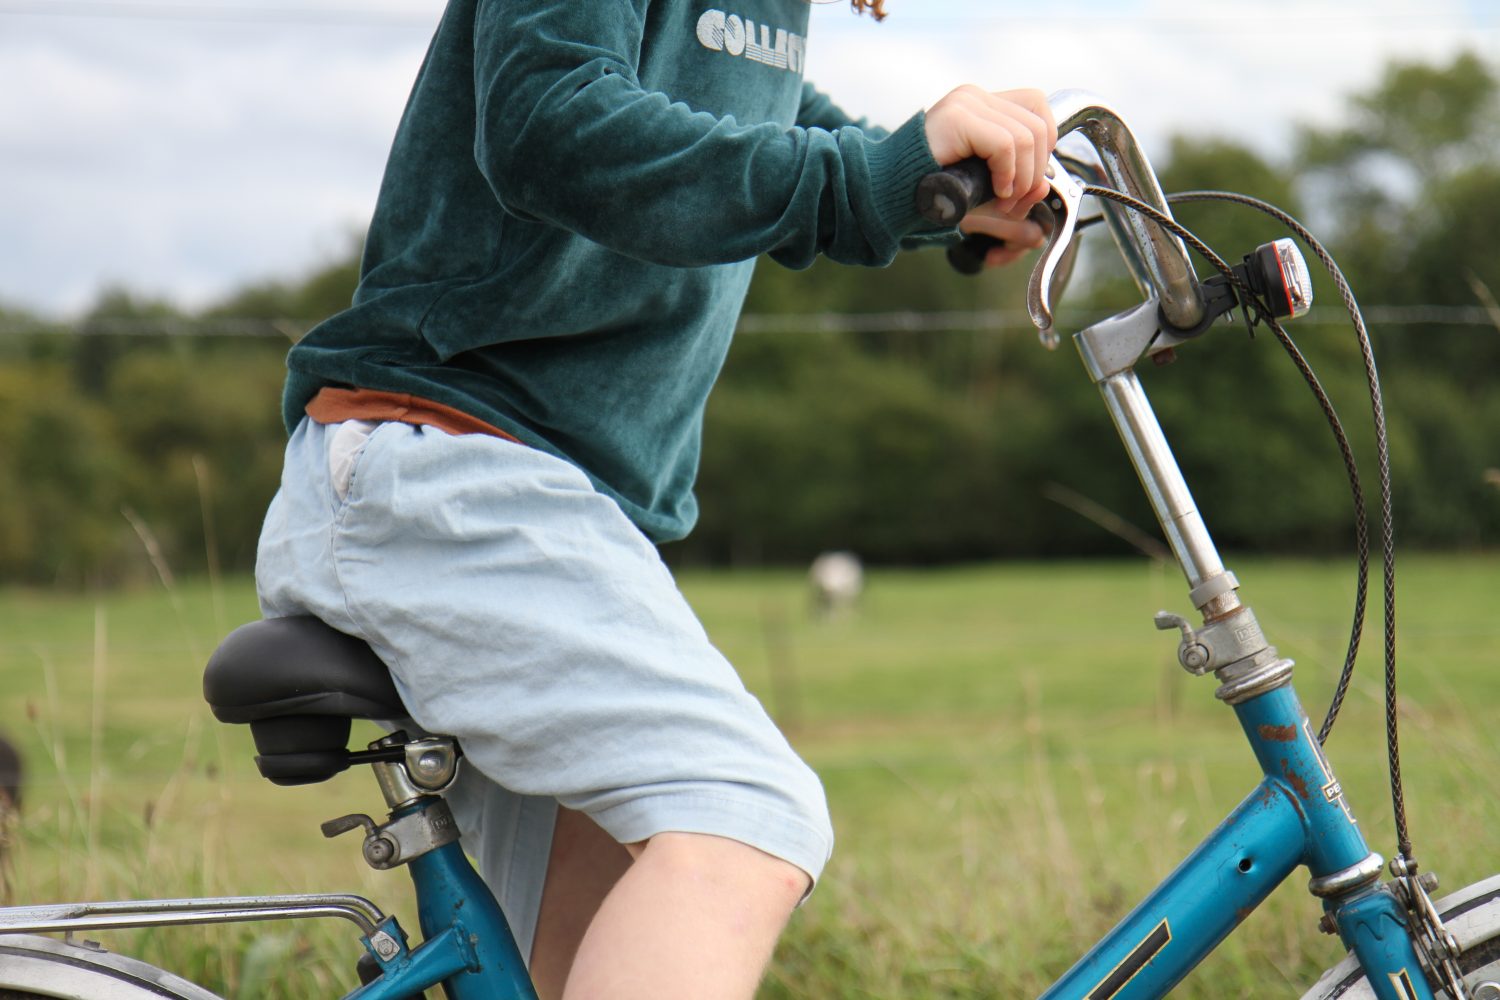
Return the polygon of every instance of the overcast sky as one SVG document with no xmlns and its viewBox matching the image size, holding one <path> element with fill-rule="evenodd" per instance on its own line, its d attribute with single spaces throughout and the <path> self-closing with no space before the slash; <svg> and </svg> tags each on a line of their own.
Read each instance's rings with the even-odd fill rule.
<svg viewBox="0 0 1500 1000">
<path fill-rule="evenodd" d="M 341 252 L 368 220 L 391 135 L 443 2 L 424 0 L 0 0 L 0 301 L 58 315 L 83 310 L 104 286 L 116 285 L 197 307 L 249 282 L 295 276 Z M 1276 156 L 1297 121 L 1331 122 L 1349 91 L 1368 87 L 1389 58 L 1437 60 L 1469 48 L 1494 61 L 1500 54 L 1500 3 L 1493 0 L 1259 0 L 1255 4 L 1181 0 L 1047 0 L 887 0 L 892 15 L 882 24 L 851 16 L 842 1 L 815 9 L 807 59 L 807 74 L 848 109 L 894 125 L 962 81 L 992 86 L 1083 87 L 1105 95 L 1129 117 L 1149 151 L 1174 131 L 1195 130 L 1233 136 Z M 734 0 L 702 0 L 731 12 Z"/>
</svg>

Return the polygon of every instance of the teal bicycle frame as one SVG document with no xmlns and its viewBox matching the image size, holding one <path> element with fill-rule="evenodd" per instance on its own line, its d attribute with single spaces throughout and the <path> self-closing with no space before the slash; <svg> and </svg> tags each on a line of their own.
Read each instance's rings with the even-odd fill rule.
<svg viewBox="0 0 1500 1000">
<path fill-rule="evenodd" d="M 1430 1000 L 1432 995 L 1406 930 L 1406 912 L 1388 891 L 1374 886 L 1382 867 L 1378 856 L 1370 854 L 1338 783 L 1290 684 L 1235 706 L 1235 711 L 1266 777 L 1211 835 L 1144 901 L 1043 996 L 1111 1000 L 1161 997 L 1180 981 L 1300 864 L 1309 867 L 1315 887 L 1341 890 L 1324 898 L 1348 947 L 1357 955 L 1377 996 L 1394 1000 Z"/>
<path fill-rule="evenodd" d="M 350 994 L 344 1000 L 405 1000 L 434 985 L 443 984 L 447 1000 L 538 1000 L 510 927 L 493 896 L 457 844 L 453 842 L 410 861 L 424 943 L 414 951 L 409 951 L 393 917 L 381 929 L 390 943 L 376 948 L 373 934 L 364 941 L 381 970 L 381 977 Z"/>
<path fill-rule="evenodd" d="M 1301 864 L 1313 875 L 1309 888 L 1323 903 L 1347 946 L 1358 956 L 1376 996 L 1384 1000 L 1429 1000 L 1433 997 L 1410 935 L 1405 908 L 1390 890 L 1377 885 L 1384 861 L 1369 850 L 1334 772 L 1291 685 L 1291 665 L 1267 643 L 1251 610 L 1238 602 L 1238 581 L 1224 568 L 1133 368 L 1138 358 L 1170 350 L 1183 342 L 1162 331 L 1155 300 L 1083 331 L 1073 338 L 1100 391 L 1203 615 L 1203 628 L 1195 630 L 1185 619 L 1162 612 L 1156 626 L 1182 629 L 1179 659 L 1192 674 L 1215 673 L 1222 683 L 1216 695 L 1232 707 L 1265 776 L 1255 790 L 1160 886 L 1043 996 L 1047 999 L 1127 1000 L 1160 997 L 1173 987 Z"/>
</svg>

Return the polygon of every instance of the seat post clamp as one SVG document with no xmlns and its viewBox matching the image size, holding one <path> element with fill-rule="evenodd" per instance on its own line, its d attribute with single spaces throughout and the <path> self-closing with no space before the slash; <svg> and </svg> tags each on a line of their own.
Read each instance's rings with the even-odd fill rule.
<svg viewBox="0 0 1500 1000">
<path fill-rule="evenodd" d="M 365 814 L 353 814 L 328 821 L 321 826 L 326 837 L 334 837 L 353 829 L 362 828 L 366 831 L 362 851 L 365 861 L 376 870 L 389 870 L 460 839 L 459 828 L 445 800 L 435 795 L 424 798 L 415 809 L 378 826 Z"/>
<path fill-rule="evenodd" d="M 410 740 L 400 731 L 370 744 L 370 751 L 401 751 L 397 759 L 376 761 L 371 764 L 389 809 L 394 810 L 445 790 L 455 780 L 461 752 L 456 741 L 450 737 L 436 736 Z"/>
</svg>

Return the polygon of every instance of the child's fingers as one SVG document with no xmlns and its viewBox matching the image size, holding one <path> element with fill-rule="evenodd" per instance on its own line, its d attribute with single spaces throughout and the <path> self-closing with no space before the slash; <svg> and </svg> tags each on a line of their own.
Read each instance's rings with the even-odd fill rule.
<svg viewBox="0 0 1500 1000">
<path fill-rule="evenodd" d="M 1045 234 L 1041 226 L 1027 218 L 1008 218 L 995 212 L 985 211 L 992 206 L 984 206 L 965 216 L 959 227 L 963 232 L 987 235 L 1004 241 L 1008 247 L 1018 248 L 1023 251 L 1039 247 L 1045 242 Z"/>
<path fill-rule="evenodd" d="M 1034 89 L 1020 89 L 1000 92 L 997 96 L 1007 99 L 1030 111 L 1042 121 L 1045 129 L 1045 146 L 1049 151 L 1054 148 L 1058 140 L 1057 127 L 1053 113 L 1046 96 L 1042 91 Z"/>
<path fill-rule="evenodd" d="M 1029 248 L 1016 248 L 1008 246 L 991 248 L 987 253 L 985 259 L 985 268 L 993 268 L 1007 266 L 1015 262 L 1029 252 Z"/>
<path fill-rule="evenodd" d="M 953 91 L 932 107 L 927 114 L 927 134 L 932 153 L 940 164 L 947 165 L 972 156 L 983 158 L 989 167 L 994 190 L 1002 212 L 1023 211 L 1045 194 L 1044 172 L 1057 132 L 1044 98 L 1038 91 L 988 92 L 968 84 Z"/>
</svg>

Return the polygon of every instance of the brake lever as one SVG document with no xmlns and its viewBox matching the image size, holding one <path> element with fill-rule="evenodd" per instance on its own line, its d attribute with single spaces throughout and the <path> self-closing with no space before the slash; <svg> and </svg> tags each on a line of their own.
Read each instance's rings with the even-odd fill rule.
<svg viewBox="0 0 1500 1000">
<path fill-rule="evenodd" d="M 1079 244 L 1073 240 L 1084 194 L 1083 185 L 1064 168 L 1054 155 L 1049 161 L 1047 172 L 1049 192 L 1039 204 L 1046 207 L 1053 219 L 1046 245 L 1029 279 L 1027 299 L 1028 312 L 1044 345 L 1049 349 L 1055 349 L 1060 339 L 1054 329 L 1053 301 L 1059 298 L 1070 276 L 1077 257 Z"/>
</svg>

